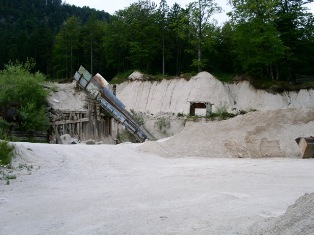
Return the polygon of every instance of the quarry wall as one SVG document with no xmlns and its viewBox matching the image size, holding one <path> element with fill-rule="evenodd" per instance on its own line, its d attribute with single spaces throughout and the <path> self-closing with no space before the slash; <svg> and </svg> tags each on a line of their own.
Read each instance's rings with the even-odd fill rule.
<svg viewBox="0 0 314 235">
<path fill-rule="evenodd" d="M 162 113 L 185 114 L 189 114 L 190 106 L 189 101 L 208 101 L 214 104 L 213 111 L 218 107 L 225 106 L 230 111 L 235 110 L 243 110 L 248 111 L 252 109 L 264 111 L 269 110 L 273 110 L 287 108 L 305 108 L 314 106 L 314 89 L 307 90 L 293 91 L 280 93 L 268 92 L 264 90 L 256 90 L 248 81 L 242 81 L 237 83 L 229 84 L 222 83 L 209 73 L 202 72 L 188 80 L 178 79 L 156 81 L 130 80 L 117 86 L 117 96 L 126 106 L 128 110 L 132 109 L 138 112 L 144 112 L 154 114 Z"/>
</svg>

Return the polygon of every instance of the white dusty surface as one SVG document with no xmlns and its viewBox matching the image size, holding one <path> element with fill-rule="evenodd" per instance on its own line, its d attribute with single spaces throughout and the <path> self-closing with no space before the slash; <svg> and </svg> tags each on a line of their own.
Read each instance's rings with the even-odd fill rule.
<svg viewBox="0 0 314 235">
<path fill-rule="evenodd" d="M 79 111 L 82 110 L 86 110 L 85 106 L 86 94 L 81 90 L 79 91 L 75 89 L 76 85 L 76 82 L 71 82 L 73 83 L 69 83 L 61 84 L 53 83 L 53 88 L 54 86 L 56 91 L 51 91 L 48 97 L 48 101 L 50 106 L 54 109 L 57 110 L 57 109 L 65 111 L 66 110 L 72 111 L 73 110 Z"/>
<path fill-rule="evenodd" d="M 23 163 L 34 166 L 31 172 L 17 173 L 17 179 L 6 185 L 0 180 L 0 234 L 89 234 L 246 234 L 255 222 L 262 222 L 266 218 L 280 215 L 301 196 L 314 190 L 314 159 L 305 160 L 286 158 L 257 159 L 215 158 L 165 158 L 138 151 L 140 144 L 106 145 L 56 145 L 21 143 L 15 143 L 20 156 L 15 159 L 15 164 Z"/>
<path fill-rule="evenodd" d="M 279 234 L 292 235 L 296 234 L 301 235 L 305 235 L 306 234 L 310 235 L 314 234 L 314 212 L 313 214 L 314 208 L 314 193 L 306 194 L 298 199 L 294 204 L 290 206 L 284 214 L 276 218 L 271 218 L 264 220 L 266 221 L 259 222 L 253 225 L 248 233 L 251 234 L 257 235 L 261 234 L 266 235 Z"/>
<path fill-rule="evenodd" d="M 183 131 L 164 142 L 147 142 L 139 148 L 144 151 L 151 152 L 166 157 L 180 157 L 184 156 L 197 157 L 220 157 L 224 158 L 229 157 L 248 158 L 275 157 L 296 158 L 300 157 L 300 150 L 294 139 L 300 137 L 307 137 L 314 134 L 314 107 L 310 109 L 297 109 L 293 108 L 268 111 L 261 111 L 251 112 L 244 115 L 239 115 L 234 118 L 222 121 L 196 122 L 187 122 Z"/>
</svg>

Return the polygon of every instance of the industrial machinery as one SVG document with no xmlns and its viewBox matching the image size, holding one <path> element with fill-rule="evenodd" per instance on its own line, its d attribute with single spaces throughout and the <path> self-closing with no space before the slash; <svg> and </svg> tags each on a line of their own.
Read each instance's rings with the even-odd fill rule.
<svg viewBox="0 0 314 235">
<path fill-rule="evenodd" d="M 101 107 L 107 112 L 117 121 L 120 123 L 141 142 L 145 141 L 146 139 L 151 140 L 156 140 L 143 126 L 138 124 L 131 114 L 127 111 L 124 104 L 111 92 L 109 83 L 98 73 L 93 77 L 83 66 L 80 66 L 79 70 L 75 73 L 74 78 L 77 82 L 84 90 L 84 91 L 98 101 Z"/>
</svg>

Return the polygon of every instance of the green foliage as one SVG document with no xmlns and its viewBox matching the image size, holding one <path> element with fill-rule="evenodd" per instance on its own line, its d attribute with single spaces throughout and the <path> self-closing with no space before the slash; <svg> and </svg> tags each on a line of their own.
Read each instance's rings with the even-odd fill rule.
<svg viewBox="0 0 314 235">
<path fill-rule="evenodd" d="M 239 72 L 249 72 L 256 77 L 264 79 L 270 78 L 273 80 L 284 79 L 282 80 L 292 81 L 292 77 L 294 73 L 309 74 L 314 74 L 314 70 L 310 64 L 313 59 L 314 41 L 313 39 L 314 29 L 313 25 L 314 19 L 312 14 L 306 12 L 305 5 L 307 1 L 263 0 L 262 1 L 248 0 L 233 0 L 232 2 L 234 9 L 230 15 L 232 19 L 233 27 L 233 53 L 235 56 Z"/>
<path fill-rule="evenodd" d="M 15 64 L 11 63 L 5 66 L 5 70 L 0 72 L 0 87 L 2 88 L 0 91 L 0 106 L 6 107 L 10 107 L 14 104 L 14 108 L 18 111 L 19 118 L 22 125 L 22 129 L 26 131 L 35 129 L 40 130 L 46 129 L 48 123 L 48 119 L 45 114 L 46 100 L 48 93 L 43 87 L 42 84 L 46 78 L 41 73 L 37 73 L 33 74 L 29 72 L 33 65 L 31 61 L 29 61 L 24 64 L 17 63 Z"/>
<path fill-rule="evenodd" d="M 7 139 L 8 137 L 8 132 L 10 128 L 11 124 L 6 121 L 2 118 L 0 118 L 0 139 Z"/>
<path fill-rule="evenodd" d="M 104 43 L 105 53 L 110 64 L 116 67 L 119 72 L 129 70 L 124 66 L 129 65 L 134 68 L 147 72 L 151 72 L 154 71 L 154 65 L 156 56 L 161 53 L 160 32 L 160 28 L 158 24 L 158 16 L 155 4 L 149 1 L 140 1 L 136 3 L 133 3 L 126 9 L 118 11 L 112 19 L 112 21 L 107 30 L 107 35 L 104 39 Z"/>
<path fill-rule="evenodd" d="M 21 106 L 20 112 L 20 116 L 22 120 L 21 126 L 22 130 L 38 130 L 47 129 L 49 125 L 49 121 L 46 116 L 46 111 L 45 107 L 37 107 L 36 103 L 32 102 L 28 102 L 30 103 L 25 104 L 25 106 Z"/>
<path fill-rule="evenodd" d="M 285 54 L 286 49 L 282 42 L 277 35 L 278 33 L 273 25 L 268 23 L 262 23 L 255 19 L 248 23 L 242 23 L 238 25 L 236 30 L 234 39 L 237 50 L 237 56 L 238 60 L 241 60 L 243 70 L 250 72 L 260 77 L 262 77 L 266 75 L 274 80 L 275 76 L 274 66 Z"/>
<path fill-rule="evenodd" d="M 5 178 L 7 180 L 7 184 L 9 184 L 9 180 L 16 179 L 16 175 L 6 175 Z"/>
<path fill-rule="evenodd" d="M 274 24 L 274 20 L 276 17 L 275 7 L 278 5 L 278 1 L 273 1 L 265 0 L 261 1 L 249 0 L 234 0 L 233 3 L 235 10 L 231 15 L 234 26 L 234 35 L 233 39 L 234 45 L 234 52 L 238 61 L 241 65 L 243 71 L 249 72 L 258 77 L 269 77 L 273 80 L 278 78 L 277 64 L 284 56 L 287 49 L 279 37 L 279 33 Z"/>
<path fill-rule="evenodd" d="M 10 165 L 11 163 L 11 161 L 14 156 L 14 146 L 10 145 L 7 141 L 1 141 L 0 139 L 0 165 Z"/>
<path fill-rule="evenodd" d="M 59 0 L 47 0 L 25 1 L 5 0 L 1 2 L 0 13 L 1 17 L 0 28 L 0 70 L 4 69 L 4 64 L 17 59 L 21 61 L 26 61 L 27 58 L 34 58 L 36 62 L 35 70 L 54 77 L 55 71 L 52 64 L 53 58 L 52 53 L 56 35 L 68 17 L 73 15 L 80 18 L 83 22 L 87 22 L 91 15 L 95 15 L 97 19 L 104 21 L 109 21 L 109 14 L 103 11 L 99 11 L 85 7 L 81 8 L 76 6 L 67 4 L 63 1 Z"/>
<path fill-rule="evenodd" d="M 118 141 L 121 143 L 126 142 L 130 142 L 135 143 L 137 141 L 135 136 L 133 134 L 126 130 L 123 130 L 121 133 L 120 131 L 117 137 Z"/>
<path fill-rule="evenodd" d="M 314 75 L 314 66 L 312 66 L 314 58 L 314 18 L 312 13 L 308 12 L 305 7 L 309 1 L 303 0 L 296 1 L 278 0 L 230 0 L 234 10 L 229 14 L 231 20 L 223 26 L 215 24 L 211 17 L 215 12 L 220 10 L 217 4 L 219 0 L 194 0 L 187 6 L 181 7 L 178 3 L 168 7 L 166 0 L 160 0 L 159 5 L 149 0 L 141 0 L 120 11 L 109 17 L 108 13 L 86 7 L 81 8 L 64 4 L 61 0 L 55 1 L 38 0 L 31 3 L 24 1 L 6 1 L 1 5 L 0 40 L 0 69 L 4 69 L 4 64 L 17 59 L 25 61 L 29 58 L 34 58 L 36 64 L 32 71 L 40 71 L 46 74 L 50 79 L 71 79 L 76 69 L 82 64 L 93 74 L 100 73 L 108 80 L 115 75 L 129 71 L 140 70 L 147 74 L 167 74 L 171 76 L 178 76 L 183 73 L 190 73 L 202 70 L 214 73 L 242 74 L 249 73 L 254 75 L 254 79 L 294 81 L 295 74 Z M 119 79 L 114 82 L 119 83 L 123 79 Z"/>
<path fill-rule="evenodd" d="M 119 84 L 124 82 L 127 81 L 128 77 L 133 73 L 133 70 L 129 70 L 131 71 L 127 71 L 122 73 L 117 74 L 111 81 L 110 83 L 113 84 Z"/>
<path fill-rule="evenodd" d="M 192 60 L 192 67 L 196 67 L 200 71 L 205 67 L 206 61 L 202 55 L 203 49 L 203 45 L 205 41 L 205 35 L 211 35 L 212 29 L 210 22 L 210 17 L 215 13 L 221 12 L 221 9 L 214 0 L 198 0 L 190 3 L 188 8 L 189 12 L 190 29 L 192 37 L 190 41 L 194 47 L 196 52 L 197 57 Z"/>
<path fill-rule="evenodd" d="M 165 117 L 159 117 L 155 123 L 155 124 L 158 128 L 158 129 L 161 133 L 165 134 L 167 130 L 170 126 L 170 119 Z"/>
<path fill-rule="evenodd" d="M 280 4 L 278 8 L 277 17 L 274 22 L 278 31 L 280 34 L 280 38 L 284 44 L 288 49 L 283 61 L 279 64 L 281 76 L 285 76 L 288 81 L 293 81 L 292 77 L 296 74 L 310 74 L 314 75 L 313 63 L 314 57 L 314 36 L 313 38 L 314 30 L 314 16 L 306 10 L 307 3 L 312 2 L 303 0 L 297 1 L 285 1 L 281 0 L 282 4 Z"/>
<path fill-rule="evenodd" d="M 221 81 L 224 82 L 229 83 L 227 82 L 232 82 L 233 80 L 236 76 L 235 74 L 228 73 L 214 72 L 213 75 L 216 78 Z"/>
<path fill-rule="evenodd" d="M 24 64 L 18 63 L 10 63 L 6 65 L 4 70 L 0 72 L 0 87 L 2 88 L 0 91 L 0 105 L 4 106 L 16 103 L 21 106 L 25 105 L 30 102 L 36 103 L 36 107 L 40 107 L 46 104 L 47 92 L 43 88 L 41 84 L 45 79 L 44 75 L 40 73 L 31 74 L 30 70 L 33 66 L 32 61 L 28 61 Z"/>
<path fill-rule="evenodd" d="M 144 125 L 145 121 L 142 113 L 138 112 L 136 112 L 132 109 L 130 110 L 131 112 L 133 117 L 137 123 L 138 124 L 141 126 L 142 125 Z"/>
<path fill-rule="evenodd" d="M 228 112 L 226 106 L 224 105 L 220 105 L 222 106 L 217 106 L 216 108 L 216 112 L 215 112 L 211 114 L 210 119 L 215 120 L 220 120 L 218 121 L 229 119 L 227 118 L 231 118 L 235 116 L 234 114 Z"/>
<path fill-rule="evenodd" d="M 74 64 L 78 64 L 79 52 L 80 47 L 81 43 L 79 39 L 80 37 L 81 25 L 80 21 L 78 17 L 72 16 L 66 22 L 59 32 L 56 37 L 56 42 L 54 46 L 53 54 L 54 58 L 54 67 L 56 71 L 56 78 L 67 78 L 72 77 L 75 72 Z"/>
</svg>

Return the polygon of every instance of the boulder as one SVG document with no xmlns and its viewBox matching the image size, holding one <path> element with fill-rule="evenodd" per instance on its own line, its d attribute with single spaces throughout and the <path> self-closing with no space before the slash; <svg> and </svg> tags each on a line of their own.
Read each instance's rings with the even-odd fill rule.
<svg viewBox="0 0 314 235">
<path fill-rule="evenodd" d="M 63 134 L 65 135 L 61 135 L 60 138 L 60 144 L 71 144 L 72 140 L 70 135 L 68 134 Z"/>
<path fill-rule="evenodd" d="M 128 78 L 130 80 L 143 80 L 144 78 L 143 74 L 142 73 L 138 71 L 134 71 Z"/>
<path fill-rule="evenodd" d="M 90 139 L 86 141 L 86 145 L 94 145 L 96 143 L 95 140 Z"/>
</svg>

